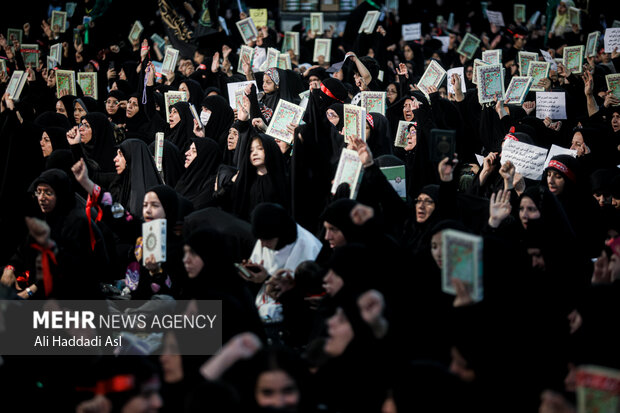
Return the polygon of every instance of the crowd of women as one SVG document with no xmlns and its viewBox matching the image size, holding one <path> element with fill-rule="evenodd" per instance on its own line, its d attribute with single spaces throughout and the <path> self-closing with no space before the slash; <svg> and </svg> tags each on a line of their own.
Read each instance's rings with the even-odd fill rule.
<svg viewBox="0 0 620 413">
<path fill-rule="evenodd" d="M 372 35 L 357 31 L 374 2 L 363 3 L 352 12 L 342 34 L 331 28 L 319 35 L 300 23 L 292 29 L 300 34 L 299 54 L 287 49 L 293 69 L 257 68 L 248 60 L 239 61 L 240 34 L 212 27 L 182 49 L 175 73 L 159 74 L 154 64 L 163 54 L 150 35 L 166 33 L 156 17 L 132 16 L 148 22 L 139 40 L 121 41 L 113 16 L 123 10 L 117 1 L 106 11 L 102 1 L 81 0 L 67 29 L 33 21 L 24 23 L 22 44 L 39 44 L 40 66 L 25 66 L 18 38 L 0 36 L 1 80 L 0 148 L 0 262 L 3 266 L 0 294 L 4 299 L 139 300 L 221 300 L 224 317 L 222 350 L 212 357 L 183 356 L 183 342 L 166 333 L 161 357 L 25 357 L 0 355 L 1 404 L 20 401 L 20 412 L 50 407 L 76 412 L 283 411 L 315 412 L 500 411 L 575 412 L 578 371 L 587 364 L 620 369 L 617 333 L 620 293 L 620 101 L 607 87 L 604 76 L 620 70 L 620 52 L 605 53 L 602 39 L 578 76 L 560 64 L 539 85 L 547 91 L 565 92 L 567 119 L 536 118 L 535 92 L 530 92 L 522 105 L 479 104 L 472 63 L 485 50 L 501 49 L 506 85 L 520 72 L 518 52 L 542 50 L 561 58 L 565 46 L 584 45 L 590 31 L 604 33 L 617 16 L 604 15 L 592 1 L 581 9 L 581 25 L 571 24 L 568 14 L 573 1 L 561 1 L 532 22 L 512 20 L 512 3 L 486 5 L 504 12 L 505 28 L 488 23 L 480 2 L 401 4 L 401 14 L 386 9 Z M 456 296 L 442 292 L 442 232 L 449 229 L 482 236 L 484 299 L 475 303 L 462 282 L 455 280 Z M 503 143 L 509 139 L 549 149 L 554 144 L 577 152 L 553 157 L 540 180 L 525 179 L 511 162 L 501 162 Z M 361 91 L 386 91 L 386 113 L 368 112 L 365 135 L 345 141 L 343 104 L 358 103 Z M 309 91 L 302 123 L 287 125 L 294 140 L 290 144 L 264 134 L 281 100 L 299 104 L 303 91 Z M 57 96 L 55 70 L 97 73 L 98 100 L 83 94 Z M 354 200 L 348 183 L 330 191 L 342 149 L 356 150 L 364 171 Z M 142 223 L 166 218 L 166 261 L 143 255 Z M 457 74 L 424 94 L 416 85 L 432 59 L 447 69 L 464 67 L 464 89 Z M 437 162 L 431 158 L 431 129 L 455 130 L 457 152 Z M 260 26 L 252 49 L 282 48 L 282 31 Z M 202 3 L 190 1 L 172 11 L 198 34 Z M 406 195 L 400 196 L 380 168 L 405 166 Z M 227 84 L 256 79 L 244 90 L 240 106 L 229 106 Z M 467 31 L 482 39 L 474 56 L 466 57 L 456 51 Z M 29 77 L 18 97 L 5 93 L 11 74 L 23 69 Z M 423 37 L 415 41 L 402 41 L 401 24 L 421 21 Z M 320 38 L 332 38 L 331 54 L 313 62 L 314 42 Z M 62 64 L 47 68 L 45 57 L 56 42 L 63 45 Z M 235 6 L 219 11 L 229 30 L 244 16 Z M 405 148 L 394 146 L 398 123 L 411 122 Z M 163 96 L 170 91 L 184 91 L 188 99 L 167 106 Z M 157 132 L 164 136 L 161 164 L 155 161 Z M 102 14 L 84 25 L 81 18 L 95 9 Z M 280 24 L 275 9 L 268 15 Z M 529 14 L 538 5 L 527 3 Z"/>
</svg>

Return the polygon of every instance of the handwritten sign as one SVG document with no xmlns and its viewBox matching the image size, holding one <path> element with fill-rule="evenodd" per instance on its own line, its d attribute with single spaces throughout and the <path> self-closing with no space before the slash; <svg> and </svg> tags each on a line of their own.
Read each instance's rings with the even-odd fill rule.
<svg viewBox="0 0 620 413">
<path fill-rule="evenodd" d="M 524 143 L 512 140 L 506 140 L 502 148 L 501 163 L 503 164 L 510 160 L 515 166 L 515 170 L 526 178 L 537 180 L 541 179 L 544 169 L 545 162 L 547 154 L 547 149 Z"/>
<path fill-rule="evenodd" d="M 550 69 L 554 71 L 557 71 L 557 64 L 553 57 L 552 57 L 550 53 L 544 50 L 540 49 L 541 54 L 543 57 L 545 61 L 550 63 Z"/>
<path fill-rule="evenodd" d="M 417 40 L 421 38 L 421 23 L 413 23 L 411 24 L 407 24 L 402 26 L 402 35 L 404 40 L 406 41 Z"/>
<path fill-rule="evenodd" d="M 605 53 L 612 53 L 616 47 L 620 50 L 620 28 L 607 28 L 605 31 L 604 41 Z"/>
<path fill-rule="evenodd" d="M 449 48 L 450 38 L 449 36 L 436 36 L 434 38 L 442 42 L 442 47 L 441 49 L 443 53 L 447 53 Z"/>
<path fill-rule="evenodd" d="M 566 112 L 566 107 L 565 92 L 536 92 L 536 118 L 543 119 L 549 117 L 554 120 L 560 120 L 567 119 Z"/>
<path fill-rule="evenodd" d="M 553 157 L 559 155 L 571 155 L 572 157 L 576 157 L 577 155 L 577 151 L 575 150 L 569 149 L 552 144 L 544 164 L 544 168 L 546 168 Z"/>
<path fill-rule="evenodd" d="M 460 76 L 461 90 L 464 95 L 467 89 L 467 88 L 465 80 L 464 69 L 463 67 L 456 67 L 458 68 L 453 68 L 447 71 L 447 92 L 450 94 L 455 94 L 454 89 L 452 85 L 451 80 L 453 74 L 456 74 Z"/>
<path fill-rule="evenodd" d="M 251 9 L 253 8 L 249 9 L 250 16 L 254 22 L 256 27 L 262 27 L 267 26 L 268 16 L 267 10 L 266 8 L 256 9 Z"/>
<path fill-rule="evenodd" d="M 504 27 L 505 25 L 502 12 L 496 11 L 487 10 L 486 12 L 488 19 L 491 24 L 494 24 L 499 27 Z"/>
</svg>

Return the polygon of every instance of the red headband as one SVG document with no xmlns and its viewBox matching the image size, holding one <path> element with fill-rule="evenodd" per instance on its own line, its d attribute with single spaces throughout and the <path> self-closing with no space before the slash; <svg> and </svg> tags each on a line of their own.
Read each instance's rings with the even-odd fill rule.
<svg viewBox="0 0 620 413">
<path fill-rule="evenodd" d="M 133 375 L 127 374 L 125 375 L 118 375 L 106 380 L 98 381 L 94 387 L 86 388 L 79 387 L 75 390 L 80 391 L 88 391 L 98 395 L 105 395 L 110 393 L 114 393 L 125 392 L 131 390 L 135 388 L 135 379 Z"/>
<path fill-rule="evenodd" d="M 553 160 L 549 162 L 548 168 L 553 168 L 561 172 L 568 177 L 571 181 L 576 182 L 576 178 L 574 173 L 564 164 L 563 163 L 556 160 Z"/>
<path fill-rule="evenodd" d="M 320 90 L 329 97 L 338 101 L 342 103 L 344 103 L 343 101 L 334 96 L 330 90 L 323 84 L 321 84 Z"/>
<path fill-rule="evenodd" d="M 514 126 L 510 128 L 509 133 L 505 135 L 504 140 L 504 141 L 509 140 L 519 141 L 514 134 L 515 132 L 515 128 Z"/>
</svg>

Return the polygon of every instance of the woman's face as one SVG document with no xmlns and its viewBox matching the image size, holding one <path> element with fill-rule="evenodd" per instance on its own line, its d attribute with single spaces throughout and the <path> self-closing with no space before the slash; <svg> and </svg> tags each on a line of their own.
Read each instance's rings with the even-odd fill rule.
<svg viewBox="0 0 620 413">
<path fill-rule="evenodd" d="M 189 278 L 196 278 L 202 270 L 204 266 L 204 263 L 201 257 L 197 254 L 193 250 L 190 246 L 186 245 L 184 247 L 184 252 L 183 263 L 186 271 L 187 271 Z"/>
<path fill-rule="evenodd" d="M 370 137 L 372 129 L 372 128 L 368 122 L 365 122 L 365 140 L 368 141 Z"/>
<path fill-rule="evenodd" d="M 51 141 L 48 134 L 44 131 L 41 138 L 40 143 L 42 151 L 44 157 L 48 157 L 52 152 L 53 150 L 51 143 Z"/>
<path fill-rule="evenodd" d="M 578 131 L 579 132 L 575 132 L 570 149 L 578 151 L 577 152 L 577 156 L 579 157 L 584 155 L 590 153 L 590 150 L 586 145 L 584 141 L 582 133 Z"/>
<path fill-rule="evenodd" d="M 74 118 L 75 124 L 79 124 L 82 117 L 88 113 L 86 111 L 80 103 L 75 103 L 74 106 Z"/>
<path fill-rule="evenodd" d="M 185 92 L 188 100 L 189 102 L 190 97 L 190 93 L 189 89 L 186 84 L 187 83 L 181 83 L 181 84 L 178 89 L 178 91 Z"/>
<path fill-rule="evenodd" d="M 174 128 L 180 121 L 180 115 L 176 109 L 177 108 L 171 108 L 169 118 L 169 123 L 171 128 Z"/>
<path fill-rule="evenodd" d="M 323 287 L 328 295 L 332 296 L 332 297 L 336 295 L 344 285 L 343 279 L 331 269 L 330 269 L 324 277 L 323 282 Z"/>
<path fill-rule="evenodd" d="M 528 224 L 530 220 L 535 220 L 540 218 L 541 214 L 539 210 L 534 202 L 530 197 L 524 196 L 521 200 L 519 210 L 519 217 L 521 222 L 524 229 L 527 229 Z"/>
<path fill-rule="evenodd" d="M 283 411 L 295 411 L 300 401 L 300 391 L 294 379 L 286 372 L 282 370 L 265 371 L 260 374 L 257 380 L 255 390 L 255 397 L 257 405 L 263 408 L 271 408 L 280 409 Z"/>
<path fill-rule="evenodd" d="M 612 115 L 611 122 L 612 128 L 614 132 L 616 132 L 620 131 L 620 113 L 616 112 L 615 111 Z"/>
<path fill-rule="evenodd" d="M 68 117 L 68 115 L 63 102 L 60 100 L 58 100 L 56 104 L 56 113 L 58 113 L 63 115 L 66 117 Z"/>
<path fill-rule="evenodd" d="M 442 269 L 442 243 L 441 230 L 432 236 L 431 241 L 431 254 L 439 269 Z"/>
<path fill-rule="evenodd" d="M 467 79 L 467 80 L 472 81 L 473 77 L 473 66 L 467 66 L 465 70 L 465 75 Z"/>
<path fill-rule="evenodd" d="M 547 170 L 547 183 L 550 191 L 557 196 L 563 193 L 565 185 L 565 180 L 563 176 L 559 173 L 551 169 Z"/>
<path fill-rule="evenodd" d="M 137 98 L 135 97 L 131 97 L 128 101 L 126 110 L 126 114 L 127 118 L 133 118 L 139 111 L 139 103 Z"/>
<path fill-rule="evenodd" d="M 354 339 L 354 331 L 349 321 L 341 308 L 338 308 L 333 316 L 327 320 L 328 332 L 328 337 L 324 346 L 324 352 L 332 357 L 337 357 L 343 354 L 347 346 Z"/>
<path fill-rule="evenodd" d="M 117 113 L 119 106 L 119 102 L 117 98 L 111 96 L 109 97 L 108 97 L 105 103 L 106 111 L 108 115 L 113 115 Z"/>
<path fill-rule="evenodd" d="M 251 162 L 254 167 L 264 166 L 265 162 L 265 152 L 260 139 L 256 138 L 252 142 L 251 146 L 250 157 Z"/>
<path fill-rule="evenodd" d="M 267 75 L 265 73 L 263 76 L 263 91 L 266 93 L 271 93 L 275 91 L 276 90 L 276 86 L 272 79 Z"/>
<path fill-rule="evenodd" d="M 183 167 L 188 168 L 189 166 L 197 156 L 197 151 L 195 143 L 192 143 L 190 147 L 186 153 L 185 154 L 185 163 Z"/>
<path fill-rule="evenodd" d="M 403 49 L 404 53 L 405 60 L 408 61 L 409 61 L 413 60 L 414 56 L 413 50 L 412 50 L 410 46 L 406 45 L 405 45 Z"/>
<path fill-rule="evenodd" d="M 227 140 L 227 149 L 229 150 L 235 150 L 238 142 L 239 133 L 238 135 L 238 130 L 235 128 L 230 128 Z"/>
<path fill-rule="evenodd" d="M 333 126 L 337 126 L 339 122 L 340 119 L 337 113 L 337 112 L 332 109 L 328 109 L 326 112 L 326 115 L 329 121 Z"/>
<path fill-rule="evenodd" d="M 163 351 L 159 358 L 163 375 L 163 381 L 167 383 L 176 383 L 181 381 L 184 375 L 182 363 L 182 358 L 179 353 L 178 344 L 174 333 L 169 333 L 165 335 Z"/>
<path fill-rule="evenodd" d="M 81 138 L 82 143 L 87 143 L 91 141 L 92 137 L 92 130 L 89 123 L 86 119 L 84 119 L 78 124 L 79 126 L 79 130 Z"/>
<path fill-rule="evenodd" d="M 409 130 L 407 137 L 407 143 L 404 149 L 407 151 L 410 151 L 414 149 L 417 143 L 417 132 L 415 128 L 416 127 L 412 125 Z"/>
<path fill-rule="evenodd" d="M 398 96 L 398 91 L 395 85 L 393 84 L 389 84 L 386 90 L 387 98 L 390 104 L 394 103 L 396 100 Z"/>
<path fill-rule="evenodd" d="M 124 68 L 122 68 L 119 73 L 119 79 L 122 80 L 127 80 L 127 76 L 124 70 Z"/>
<path fill-rule="evenodd" d="M 115 168 L 118 175 L 122 174 L 126 168 L 126 160 L 121 150 L 117 148 L 117 154 L 114 159 Z"/>
<path fill-rule="evenodd" d="M 408 122 L 413 121 L 414 117 L 413 111 L 414 109 L 414 101 L 411 99 L 406 99 L 403 108 L 403 114 L 404 120 Z"/>
<path fill-rule="evenodd" d="M 149 222 L 156 219 L 162 219 L 166 218 L 165 210 L 156 193 L 151 191 L 145 194 L 143 205 L 143 215 L 145 222 Z"/>
<path fill-rule="evenodd" d="M 435 208 L 435 203 L 431 197 L 426 194 L 421 193 L 415 201 L 416 218 L 416 222 L 421 223 L 426 222 L 433 212 Z"/>
<path fill-rule="evenodd" d="M 562 15 L 566 13 L 567 9 L 565 2 L 560 2 L 560 3 L 557 10 L 558 12 L 558 14 Z"/>
</svg>

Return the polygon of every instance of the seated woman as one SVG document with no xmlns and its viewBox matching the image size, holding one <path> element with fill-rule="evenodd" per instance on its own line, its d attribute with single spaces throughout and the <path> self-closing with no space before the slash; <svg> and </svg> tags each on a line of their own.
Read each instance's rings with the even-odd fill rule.
<svg viewBox="0 0 620 413">
<path fill-rule="evenodd" d="M 263 202 L 271 202 L 278 203 L 286 208 L 289 208 L 289 187 L 288 176 L 283 155 L 272 137 L 262 134 L 258 134 L 247 140 L 245 148 L 241 153 L 239 172 L 232 190 L 232 212 L 241 218 L 248 220 L 251 212 L 257 205 Z"/>
</svg>

